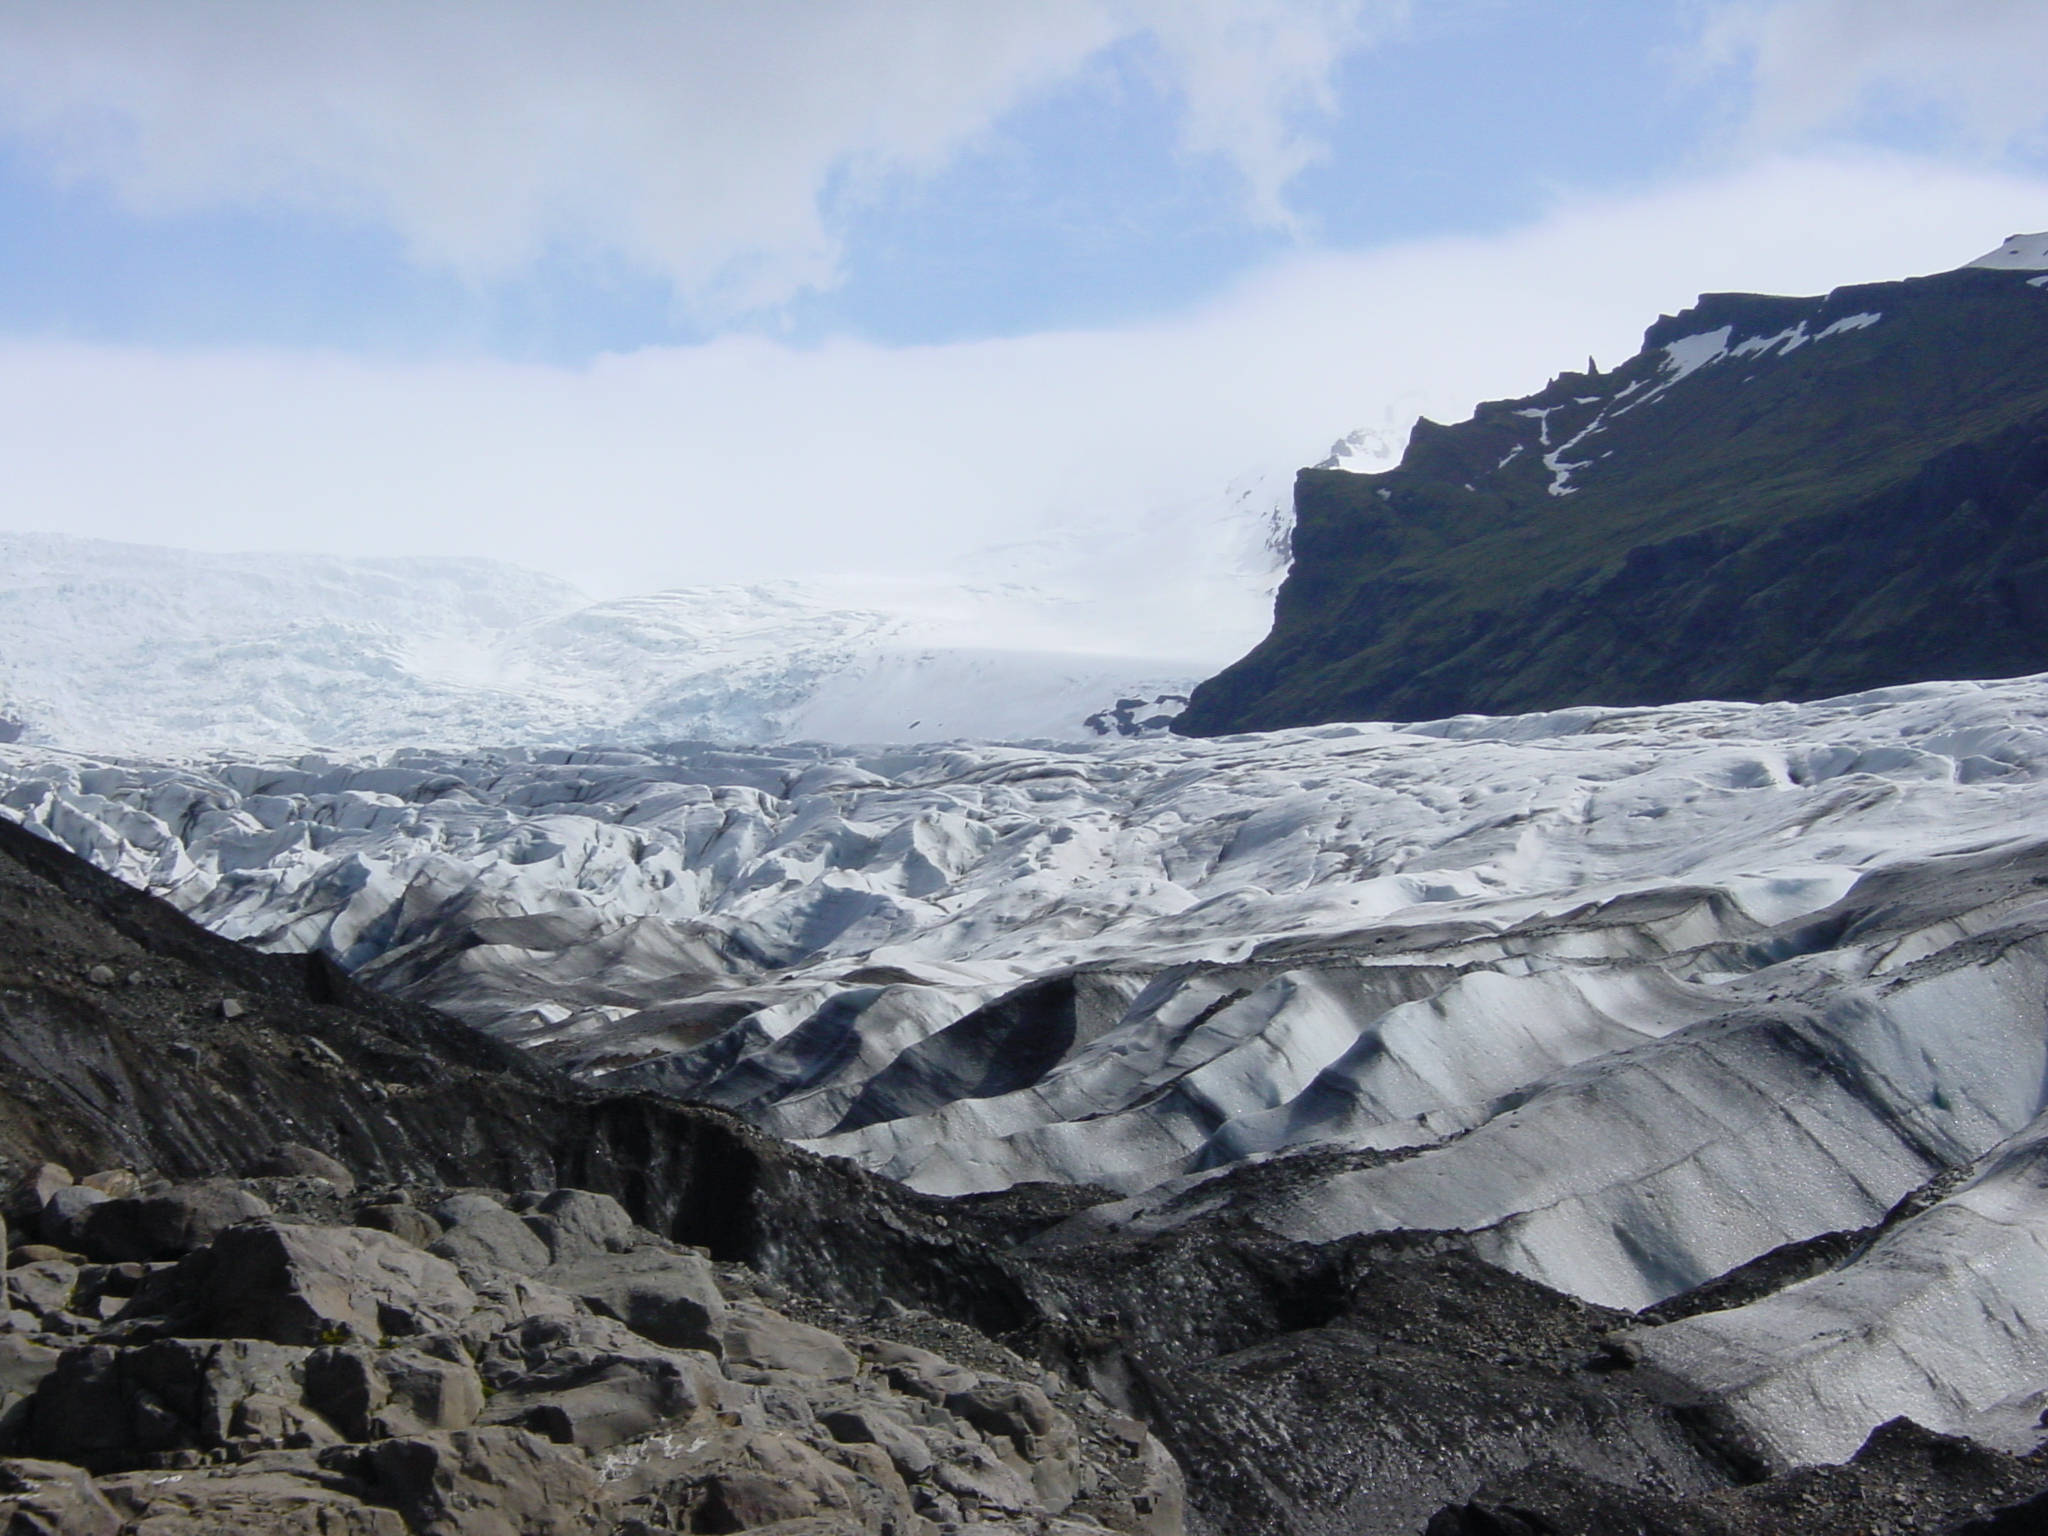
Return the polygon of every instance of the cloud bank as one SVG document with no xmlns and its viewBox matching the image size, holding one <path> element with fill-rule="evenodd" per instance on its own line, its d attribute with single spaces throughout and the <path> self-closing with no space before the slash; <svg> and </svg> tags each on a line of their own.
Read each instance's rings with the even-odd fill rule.
<svg viewBox="0 0 2048 1536">
<path fill-rule="evenodd" d="M 1749 128 L 1753 141 L 1778 145 L 1855 123 L 1885 109 L 1934 107 L 1983 148 L 1995 150 L 2048 148 L 2048 9 L 2035 0 L 1741 0 L 1714 13 L 1706 33 L 1709 54 L 1739 64 L 1750 74 L 1754 96 Z"/>
<path fill-rule="evenodd" d="M 744 5 L 672 4 L 662 0 L 348 0 L 29 0 L 0 9 L 0 129 L 62 179 L 109 188 L 134 210 L 153 213 L 272 204 L 393 230 L 416 260 L 490 281 L 547 255 L 620 262 L 667 277 L 681 296 L 726 312 L 773 304 L 833 282 L 840 254 L 831 208 L 889 179 L 938 169 L 1034 96 L 1082 78 L 1119 47 L 1149 59 L 1178 103 L 1183 147 L 1236 167 L 1252 217 L 1285 223 L 1285 184 L 1317 152 L 1312 130 L 1337 60 L 1404 16 L 1408 0 L 833 0 L 750 0 Z"/>
</svg>

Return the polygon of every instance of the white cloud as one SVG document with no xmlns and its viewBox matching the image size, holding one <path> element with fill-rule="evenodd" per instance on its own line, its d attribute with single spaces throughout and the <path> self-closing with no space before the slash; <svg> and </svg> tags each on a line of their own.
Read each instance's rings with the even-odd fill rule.
<svg viewBox="0 0 2048 1536">
<path fill-rule="evenodd" d="M 0 10 L 0 128 L 36 147 L 60 176 L 109 185 L 132 206 L 150 212 L 267 201 L 390 226 L 418 259 L 486 277 L 515 269 L 551 247 L 631 262 L 671 276 L 686 295 L 717 293 L 728 306 L 771 303 L 832 279 L 838 251 L 819 199 L 838 176 L 862 186 L 881 172 L 927 170 L 948 160 L 1035 92 L 1073 78 L 1115 42 L 1150 38 L 1183 100 L 1187 145 L 1236 163 L 1260 217 L 1282 218 L 1281 187 L 1314 150 L 1302 123 L 1324 100 L 1333 63 L 1408 0 L 698 0 L 178 0 L 15 0 Z"/>
<path fill-rule="evenodd" d="M 750 336 L 604 358 L 579 370 L 484 360 L 414 364 L 247 350 L 175 355 L 65 343 L 0 343 L 0 460 L 9 466 L 3 520 L 14 527 L 221 549 L 489 554 L 550 570 L 602 592 L 819 573 L 928 574 L 979 547 L 1069 529 L 1127 552 L 1171 544 L 1177 519 L 1212 511 L 1233 476 L 1313 462 L 1339 435 L 1403 409 L 1456 420 L 1479 399 L 1525 393 L 1592 353 L 1609 366 L 1633 352 L 1647 323 L 1707 290 L 1813 291 L 1957 266 L 1990 248 L 2048 194 L 2048 182 L 1892 158 L 1782 160 L 1638 199 L 1582 201 L 1509 236 L 1434 240 L 1366 254 L 1296 256 L 1195 313 L 1145 327 L 894 349 L 843 341 L 805 350 Z M 1143 577 L 1128 561 L 1106 559 L 1094 578 L 1104 592 Z M 1166 534 L 1133 540 L 1123 532 L 1146 518 Z"/>
<path fill-rule="evenodd" d="M 1933 105 L 1986 147 L 1998 149 L 2039 142 L 2048 118 L 2048 7 L 2035 0 L 1737 0 L 1713 12 L 1706 33 L 1709 52 L 1724 61 L 1741 61 L 1751 70 L 1755 95 L 1749 129 L 1762 143 L 1785 144 L 1822 129 L 1852 125 L 1872 105 Z"/>
</svg>

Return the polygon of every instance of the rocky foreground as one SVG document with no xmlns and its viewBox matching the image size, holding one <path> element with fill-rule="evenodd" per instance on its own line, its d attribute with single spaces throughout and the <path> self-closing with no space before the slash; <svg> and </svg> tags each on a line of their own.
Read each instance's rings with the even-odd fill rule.
<svg viewBox="0 0 2048 1536">
<path fill-rule="evenodd" d="M 122 1169 L 74 1183 L 67 1169 L 41 1165 L 16 1194 L 15 1216 L 42 1238 L 10 1253 L 8 1332 L 0 1335 L 6 1449 L 0 1501 L 11 1530 L 307 1533 L 739 1531 L 931 1536 L 942 1530 L 1173 1535 L 1182 1529 L 1179 1469 L 1141 1424 L 970 1332 L 895 1306 L 864 1320 L 810 1308 L 829 1328 L 791 1316 L 779 1285 L 639 1228 L 612 1197 L 585 1191 L 359 1190 L 343 1167 L 309 1148 L 285 1146 L 270 1165 L 312 1174 L 162 1187 L 109 1198 L 138 1181 Z"/>
<path fill-rule="evenodd" d="M 1842 1465 L 1789 1468 L 1711 1396 L 1679 1389 L 1642 1342 L 1783 1292 L 1945 1207 L 1946 1174 L 1871 1227 L 1794 1245 L 1639 1313 L 1591 1304 L 1494 1265 L 1465 1232 L 1370 1232 L 1317 1241 L 1278 1234 L 1256 1215 L 1404 1154 L 1342 1149 L 1246 1162 L 1206 1182 L 1168 1225 L 1089 1223 L 1109 1190 L 1035 1185 L 953 1199 L 918 1192 L 776 1141 L 720 1110 L 583 1086 L 424 1007 L 362 990 L 325 960 L 245 950 L 23 829 L 0 823 L 0 1156 L 18 1193 L 0 1339 L 10 1532 L 548 1532 L 1086 1530 L 1231 1532 L 1728 1536 L 2029 1530 L 2048 1513 L 2048 1463 L 1894 1422 Z"/>
</svg>

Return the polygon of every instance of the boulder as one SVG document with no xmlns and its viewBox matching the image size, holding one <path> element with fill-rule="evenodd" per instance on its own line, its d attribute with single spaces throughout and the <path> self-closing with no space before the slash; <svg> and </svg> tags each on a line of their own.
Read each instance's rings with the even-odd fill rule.
<svg viewBox="0 0 2048 1536">
<path fill-rule="evenodd" d="M 482 1381 L 472 1366 L 415 1348 L 375 1350 L 360 1346 L 339 1346 L 314 1351 L 305 1364 L 304 1402 L 353 1441 L 470 1427 L 486 1403 Z"/>
<path fill-rule="evenodd" d="M 34 1460 L 0 1460 L 0 1529 L 23 1536 L 118 1536 L 124 1521 L 80 1467 Z"/>
<path fill-rule="evenodd" d="M 538 1280 L 502 1271 L 470 1275 L 469 1283 L 478 1307 L 454 1333 L 471 1356 L 477 1355 L 491 1339 L 521 1322 L 533 1317 L 570 1317 L 586 1315 L 586 1310 L 571 1296 Z"/>
<path fill-rule="evenodd" d="M 611 1196 L 582 1190 L 558 1189 L 544 1196 L 525 1218 L 527 1224 L 547 1245 L 553 1264 L 563 1264 L 594 1255 L 626 1251 L 633 1243 L 634 1227 L 629 1213 Z"/>
<path fill-rule="evenodd" d="M 10 1267 L 47 1260 L 73 1262 L 82 1257 L 51 1245 L 39 1243 L 28 1243 L 13 1248 L 8 1254 L 8 1263 Z"/>
<path fill-rule="evenodd" d="M 124 1528 L 141 1536 L 226 1536 L 230 1533 L 262 1533 L 266 1536 L 409 1536 L 399 1512 L 363 1500 L 358 1482 L 322 1469 L 306 1451 L 256 1455 L 234 1466 L 167 1472 L 139 1472 L 102 1478 L 98 1485 L 128 1522 Z"/>
<path fill-rule="evenodd" d="M 296 1143 L 280 1143 L 250 1168 L 252 1177 L 306 1177 L 323 1179 L 343 1194 L 352 1193 L 356 1186 L 355 1176 L 347 1166 L 331 1156 L 314 1148 Z"/>
<path fill-rule="evenodd" d="M 850 1380 L 858 1373 L 858 1362 L 842 1340 L 835 1335 L 750 1303 L 730 1306 L 719 1328 L 719 1339 L 727 1368 L 779 1371 L 826 1380 Z"/>
<path fill-rule="evenodd" d="M 933 1454 L 923 1438 L 915 1429 L 870 1404 L 827 1411 L 819 1415 L 819 1423 L 837 1441 L 848 1444 L 873 1444 L 884 1452 L 900 1476 L 907 1480 L 917 1480 L 929 1473 L 934 1463 Z"/>
<path fill-rule="evenodd" d="M 107 1263 L 162 1260 L 180 1257 L 211 1242 L 221 1232 L 239 1222 L 271 1214 L 270 1205 L 229 1181 L 211 1181 L 177 1187 L 154 1194 L 107 1200 L 81 1215 L 75 1226 L 77 1246 L 95 1260 Z"/>
<path fill-rule="evenodd" d="M 695 1254 L 646 1249 L 631 1253 L 595 1255 L 545 1269 L 540 1278 L 602 1315 L 618 1320 L 648 1340 L 673 1348 L 717 1351 L 727 1309 L 708 1262 Z"/>
<path fill-rule="evenodd" d="M 1004 1464 L 984 1442 L 961 1437 L 935 1434 L 929 1439 L 936 1460 L 930 1479 L 939 1488 L 954 1496 L 966 1510 L 978 1506 L 1005 1514 L 1018 1514 L 1038 1503 L 1035 1489 L 1024 1473 Z"/>
<path fill-rule="evenodd" d="M 67 1184 L 54 1190 L 40 1212 L 35 1229 L 43 1242 L 63 1250 L 76 1251 L 80 1246 L 77 1240 L 78 1226 L 92 1207 L 108 1202 L 110 1197 L 97 1190 L 74 1184 Z"/>
<path fill-rule="evenodd" d="M 136 1454 L 225 1447 L 239 1443 L 331 1443 L 339 1437 L 300 1410 L 306 1351 L 258 1341 L 170 1339 L 137 1346 L 82 1345 L 66 1351 L 36 1389 L 31 1443 L 38 1454 L 93 1465 L 131 1464 Z"/>
<path fill-rule="evenodd" d="M 598 1450 L 644 1434 L 664 1423 L 721 1405 L 729 1390 L 709 1356 L 655 1348 L 615 1321 L 584 1316 L 532 1318 L 504 1332 L 485 1347 L 479 1365 L 494 1394 L 483 1416 L 484 1423 L 514 1425 L 587 1450 Z"/>
<path fill-rule="evenodd" d="M 1040 1501 L 1057 1512 L 1073 1501 L 1080 1483 L 1081 1447 L 1078 1431 L 1067 1416 L 1057 1410 L 1043 1391 L 1027 1383 L 993 1380 L 948 1395 L 943 1406 L 957 1417 L 1000 1442 L 1006 1442 L 1014 1455 L 1013 1466 L 1029 1475 Z"/>
<path fill-rule="evenodd" d="M 431 1207 L 431 1212 L 444 1227 L 452 1227 L 478 1217 L 489 1218 L 493 1213 L 506 1211 L 505 1203 L 489 1195 L 472 1191 L 448 1196 Z"/>
<path fill-rule="evenodd" d="M 124 1198 L 140 1193 L 141 1181 L 133 1171 L 121 1168 L 98 1171 L 77 1181 L 81 1186 L 96 1189 L 114 1199 Z"/>
<path fill-rule="evenodd" d="M 600 1486 L 584 1456 L 515 1428 L 485 1428 L 387 1439 L 359 1451 L 327 1453 L 330 1467 L 350 1466 L 372 1489 L 374 1498 L 399 1510 L 416 1536 L 585 1536 L 594 1529 Z"/>
<path fill-rule="evenodd" d="M 387 1338 L 443 1332 L 463 1321 L 476 1307 L 476 1298 L 452 1265 L 389 1234 L 361 1228 L 315 1228 L 263 1222 L 232 1227 L 219 1235 L 207 1249 L 179 1266 L 174 1286 L 176 1319 L 209 1336 L 263 1339 L 282 1344 L 378 1343 Z"/>
<path fill-rule="evenodd" d="M 392 1203 L 361 1207 L 355 1214 L 356 1225 L 386 1232 L 424 1250 L 441 1236 L 443 1228 L 432 1216 L 409 1204 Z"/>
<path fill-rule="evenodd" d="M 11 1304 L 38 1315 L 69 1310 L 78 1284 L 80 1271 L 78 1266 L 64 1260 L 41 1260 L 16 1266 L 7 1271 L 5 1285 Z"/>
<path fill-rule="evenodd" d="M 44 1377 L 54 1370 L 61 1356 L 60 1350 L 14 1335 L 0 1335 L 0 1400 L 34 1392 Z"/>
<path fill-rule="evenodd" d="M 532 1276 L 547 1268 L 551 1260 L 547 1244 L 519 1217 L 495 1203 L 480 1203 L 480 1207 L 458 1220 L 428 1246 L 427 1251 L 455 1264 L 465 1271 L 496 1269 Z M 438 1214 L 455 1201 L 436 1209 Z"/>
<path fill-rule="evenodd" d="M 982 1379 L 975 1373 L 922 1349 L 890 1341 L 878 1341 L 865 1347 L 863 1353 L 881 1372 L 894 1390 L 936 1404 L 944 1404 L 948 1396 L 973 1389 Z"/>
<path fill-rule="evenodd" d="M 7 1220 L 32 1227 L 51 1197 L 58 1189 L 71 1186 L 75 1181 L 70 1170 L 59 1164 L 45 1162 L 33 1165 L 13 1187 L 6 1200 L 4 1210 Z"/>
<path fill-rule="evenodd" d="M 777 1526 L 783 1522 L 837 1517 L 859 1528 L 860 1492 L 856 1476 L 789 1435 L 771 1431 L 726 1428 L 692 1436 L 684 1450 L 647 1456 L 619 1477 L 612 1488 L 614 1500 L 624 1508 L 643 1507 L 674 1530 L 737 1531 Z"/>
</svg>

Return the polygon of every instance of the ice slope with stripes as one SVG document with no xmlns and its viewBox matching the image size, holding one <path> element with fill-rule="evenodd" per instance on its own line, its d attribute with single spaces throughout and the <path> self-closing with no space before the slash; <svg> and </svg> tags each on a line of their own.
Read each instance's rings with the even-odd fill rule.
<svg viewBox="0 0 2048 1536">
<path fill-rule="evenodd" d="M 1843 1454 L 1889 1412 L 2023 1439 L 2048 1379 L 2048 1202 L 2036 1171 L 2048 1041 L 2048 680 L 1918 685 L 1804 706 L 1705 704 L 1061 748 L 958 744 L 848 754 L 822 747 L 145 765 L 10 746 L 0 767 L 11 813 L 226 933 L 275 949 L 323 949 L 367 979 L 434 1003 L 587 1077 L 726 1104 L 765 1128 L 941 1194 L 1047 1179 L 1103 1186 L 1113 1197 L 1040 1241 L 1166 1229 L 1231 1197 L 1233 1164 L 1310 1147 L 1351 1149 L 1341 1171 L 1249 1217 L 1304 1241 L 1394 1230 L 1450 1231 L 1505 1267 L 1598 1302 L 1637 1309 L 1816 1233 L 1876 1227 L 1902 1198 L 1945 1176 L 1964 1183 L 1878 1233 L 1851 1264 L 1759 1302 L 1649 1331 L 1644 1358 L 1731 1405 L 1788 1461 Z M 2001 1318 L 2000 1348 L 1957 1357 L 1987 1315 Z"/>
</svg>

